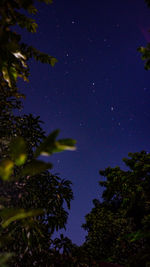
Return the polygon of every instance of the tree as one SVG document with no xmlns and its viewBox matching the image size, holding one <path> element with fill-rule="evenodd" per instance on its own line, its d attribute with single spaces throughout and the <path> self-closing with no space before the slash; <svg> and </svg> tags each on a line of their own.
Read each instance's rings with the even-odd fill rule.
<svg viewBox="0 0 150 267">
<path fill-rule="evenodd" d="M 148 8 L 150 5 L 150 0 L 145 0 L 146 4 L 147 2 Z"/>
<path fill-rule="evenodd" d="M 15 166 L 13 172 L 5 179 L 9 181 L 0 180 L 1 186 L 0 192 L 1 198 L 1 213 L 0 211 L 1 221 L 0 236 L 2 245 L 1 252 L 14 252 L 15 254 L 10 263 L 13 266 L 21 266 L 22 262 L 26 261 L 27 267 L 34 263 L 34 265 L 45 264 L 50 263 L 52 259 L 50 249 L 52 242 L 51 238 L 54 231 L 64 227 L 67 220 L 68 214 L 63 206 L 65 201 L 70 209 L 70 202 L 73 197 L 71 186 L 71 182 L 67 180 L 63 180 L 49 173 L 46 169 L 52 166 L 47 163 L 42 163 L 42 161 L 36 160 L 34 159 L 35 149 L 39 150 L 39 146 L 43 140 L 47 141 L 45 134 L 40 125 L 39 117 L 35 118 L 32 114 L 20 116 L 13 115 L 13 110 L 21 107 L 21 102 L 13 97 L 10 88 L 6 85 L 5 90 L 1 90 L 1 109 L 0 124 L 1 128 L 0 137 L 0 157 L 3 162 L 10 159 L 10 150 L 16 154 L 18 143 L 23 148 L 21 144 L 24 143 L 22 136 L 26 142 L 25 154 L 27 157 L 23 165 Z M 27 219 L 25 216 L 23 221 L 10 221 L 17 215 L 23 216 L 26 210 L 28 215 L 30 210 L 34 212 Z M 19 139 L 14 142 L 13 147 L 10 148 L 10 143 L 17 135 Z M 56 147 L 46 147 L 45 148 L 41 147 L 41 149 L 56 149 Z M 33 218 L 33 215 L 39 215 L 37 216 Z M 2 171 L 2 165 L 0 171 Z"/>
<path fill-rule="evenodd" d="M 0 3 L 0 47 L 1 51 L 0 60 L 0 130 L 0 196 L 0 250 L 1 254 L 0 259 L 0 265 L 3 266 L 8 259 L 10 266 L 49 266 L 53 266 L 53 250 L 51 249 L 52 241 L 52 235 L 54 231 L 65 227 L 67 221 L 68 213 L 64 206 L 65 201 L 69 209 L 73 195 L 70 180 L 63 180 L 56 176 L 51 174 L 48 170 L 52 168 L 52 164 L 39 160 L 39 155 L 48 155 L 65 150 L 70 150 L 74 149 L 75 140 L 70 139 L 64 139 L 56 140 L 60 131 L 56 130 L 47 137 L 41 127 L 40 117 L 35 117 L 31 114 L 22 116 L 16 115 L 16 111 L 22 108 L 21 97 L 25 97 L 19 91 L 17 84 L 18 76 L 28 81 L 29 71 L 29 67 L 28 60 L 32 57 L 44 63 L 48 63 L 53 66 L 56 61 L 56 59 L 39 51 L 35 48 L 21 42 L 21 35 L 13 31 L 13 26 L 19 26 L 26 29 L 31 32 L 35 32 L 37 25 L 34 20 L 26 16 L 27 12 L 34 14 L 37 12 L 32 0 L 2 0 Z M 50 0 L 43 0 L 43 2 L 50 3 Z M 22 10 L 25 11 L 23 15 Z"/>
<path fill-rule="evenodd" d="M 25 29 L 31 33 L 35 33 L 38 26 L 33 18 L 27 16 L 26 14 L 32 14 L 32 17 L 39 11 L 35 7 L 34 2 L 36 1 L 30 0 L 1 0 L 0 5 L 0 49 L 1 53 L 0 58 L 0 72 L 2 76 L 7 82 L 10 88 L 16 89 L 15 90 L 16 95 L 18 95 L 17 86 L 16 87 L 17 78 L 20 77 L 27 81 L 29 76 L 29 67 L 28 60 L 33 57 L 37 60 L 41 61 L 43 63 L 47 63 L 53 66 L 57 61 L 55 58 L 37 50 L 36 48 L 22 42 L 22 38 L 21 34 L 16 33 L 13 26 L 18 26 Z M 52 0 L 38 0 L 46 3 L 52 3 Z"/>
<path fill-rule="evenodd" d="M 145 69 L 148 70 L 150 69 L 150 43 L 148 43 L 146 47 L 144 47 L 142 46 L 137 49 L 142 55 L 142 60 L 146 61 L 145 62 Z M 149 8 L 150 6 L 150 0 L 145 0 L 146 3 Z"/>
<path fill-rule="evenodd" d="M 100 185 L 105 188 L 102 195 L 103 202 L 96 199 L 93 201 L 94 207 L 90 213 L 85 216 L 86 222 L 82 227 L 88 232 L 84 246 L 89 252 L 89 253 L 96 261 L 101 260 L 122 264 L 126 266 L 137 266 L 137 262 L 139 267 L 146 267 L 150 262 L 150 234 L 149 230 L 150 224 L 150 167 L 150 154 L 144 151 L 137 153 L 129 153 L 129 158 L 122 159 L 130 170 L 122 170 L 118 167 L 112 168 L 109 167 L 99 173 L 107 179 L 104 181 L 100 181 Z"/>
</svg>

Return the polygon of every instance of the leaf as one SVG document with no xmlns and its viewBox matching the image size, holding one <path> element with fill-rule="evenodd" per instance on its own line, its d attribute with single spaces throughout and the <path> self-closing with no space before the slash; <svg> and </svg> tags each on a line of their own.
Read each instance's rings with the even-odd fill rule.
<svg viewBox="0 0 150 267">
<path fill-rule="evenodd" d="M 26 96 L 25 95 L 21 93 L 16 92 L 12 95 L 18 99 L 20 98 L 24 98 L 25 100 Z"/>
<path fill-rule="evenodd" d="M 24 139 L 22 137 L 18 137 L 16 138 L 11 142 L 10 147 L 10 154 L 12 159 L 15 163 L 18 166 L 23 165 L 25 162 L 27 158 L 26 147 L 26 145 Z"/>
<path fill-rule="evenodd" d="M 33 160 L 32 162 L 28 164 L 23 168 L 22 173 L 24 175 L 29 175 L 33 176 L 40 173 L 44 171 L 52 168 L 52 164 L 51 163 L 47 163 L 39 160 Z"/>
<path fill-rule="evenodd" d="M 40 144 L 40 145 L 35 152 L 35 156 L 44 155 L 48 155 L 52 154 L 52 150 L 50 153 L 50 149 L 51 151 L 53 147 L 57 136 L 58 136 L 59 132 L 58 128 L 57 130 L 53 131 L 50 135 L 47 136 L 43 142 L 43 143 Z"/>
<path fill-rule="evenodd" d="M 144 47 L 140 47 L 136 50 L 139 52 L 144 53 L 146 49 Z"/>
<path fill-rule="evenodd" d="M 0 174 L 1 178 L 5 181 L 8 180 L 12 173 L 13 172 L 14 162 L 8 159 L 3 160 L 0 164 Z"/>
<path fill-rule="evenodd" d="M 140 230 L 137 231 L 137 232 L 129 234 L 128 236 L 130 237 L 130 242 L 134 242 L 141 239 L 145 237 L 143 232 Z"/>
<path fill-rule="evenodd" d="M 32 5 L 30 5 L 27 9 L 29 13 L 34 14 L 35 14 L 39 11 Z"/>
<path fill-rule="evenodd" d="M 56 58 L 52 57 L 50 60 L 50 63 L 52 67 L 58 62 Z"/>
<path fill-rule="evenodd" d="M 76 149 L 75 144 L 76 144 L 76 140 L 72 139 L 68 139 L 70 138 L 66 139 L 61 139 L 56 142 L 56 150 L 58 150 L 54 152 L 60 152 L 66 150 L 74 151 Z"/>
<path fill-rule="evenodd" d="M 9 259 L 15 254 L 11 253 L 2 253 L 0 256 L 0 266 L 3 267 L 8 267 L 8 265 L 6 264 Z"/>
<path fill-rule="evenodd" d="M 53 0 L 40 0 L 38 1 L 42 1 L 46 3 L 47 4 L 52 4 L 53 2 Z"/>
<path fill-rule="evenodd" d="M 58 137 L 59 131 L 60 130 L 56 130 L 52 132 L 44 141 L 37 149 L 35 152 L 35 155 L 36 157 L 40 155 L 50 155 L 57 152 L 61 152 L 65 150 L 73 150 L 77 149 L 75 147 L 76 141 L 72 139 L 61 139 L 57 141 L 56 140 L 57 135 Z"/>
<path fill-rule="evenodd" d="M 11 82 L 8 70 L 9 69 L 5 66 L 3 66 L 2 71 L 4 79 L 8 82 L 9 87 L 11 87 Z"/>
<path fill-rule="evenodd" d="M 14 67 L 10 67 L 10 75 L 12 78 L 12 79 L 16 81 L 17 79 L 18 74 L 17 73 L 16 69 Z"/>
<path fill-rule="evenodd" d="M 4 228 L 8 227 L 8 225 L 14 221 L 28 218 L 29 217 L 37 216 L 43 213 L 44 211 L 41 209 L 31 210 L 27 211 L 23 209 L 5 209 L 0 212 L 1 219 L 2 217 L 2 222 L 1 226 Z"/>
<path fill-rule="evenodd" d="M 28 27 L 30 32 L 35 33 L 38 26 L 37 23 L 34 22 Z"/>
</svg>

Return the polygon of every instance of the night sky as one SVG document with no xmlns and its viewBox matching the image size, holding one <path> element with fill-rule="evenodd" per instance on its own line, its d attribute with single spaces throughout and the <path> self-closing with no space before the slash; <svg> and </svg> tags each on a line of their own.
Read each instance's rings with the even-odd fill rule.
<svg viewBox="0 0 150 267">
<path fill-rule="evenodd" d="M 72 0 L 54 0 L 53 5 L 38 4 L 39 12 L 37 16 L 38 30 L 36 34 L 31 34 L 24 32 L 24 41 L 57 58 L 59 62 L 53 67 L 31 61 L 31 75 L 29 84 L 20 83 L 27 97 L 24 103 L 24 112 L 39 115 L 44 123 L 43 127 L 47 134 L 58 127 L 61 131 L 60 137 L 69 137 L 77 140 L 77 150 L 73 152 L 65 152 L 52 156 L 49 160 L 54 163 L 53 173 L 59 173 L 59 177 L 71 180 L 73 184 L 74 199 L 72 203 L 67 226 L 67 231 L 63 233 L 69 237 L 75 244 L 82 244 L 86 233 L 81 227 L 84 222 L 84 216 L 93 208 L 92 199 L 101 197 L 102 190 L 98 184 L 100 179 L 99 170 L 108 167 L 118 165 L 123 168 L 122 158 L 127 156 L 129 152 L 137 152 L 143 150 L 150 151 L 150 72 L 144 70 L 144 64 L 137 49 L 140 46 L 145 46 L 150 39 L 150 35 L 147 31 L 150 27 L 150 11 L 143 0 L 128 0 L 124 1 L 116 0 L 97 0 L 93 1 L 87 0 L 78 1 Z"/>
</svg>

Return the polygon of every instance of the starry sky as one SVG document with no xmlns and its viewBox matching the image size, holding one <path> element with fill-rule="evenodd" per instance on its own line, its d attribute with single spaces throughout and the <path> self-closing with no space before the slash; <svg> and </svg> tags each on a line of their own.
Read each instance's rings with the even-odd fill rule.
<svg viewBox="0 0 150 267">
<path fill-rule="evenodd" d="M 140 46 L 144 46 L 150 39 L 148 31 L 150 27 L 150 11 L 143 0 L 128 0 L 124 1 L 116 0 L 96 0 L 92 1 L 88 0 L 77 1 L 73 0 L 54 0 L 53 5 L 38 4 L 39 13 L 37 17 L 38 29 L 37 34 L 31 34 L 24 32 L 23 39 L 37 48 L 57 58 L 59 62 L 53 67 L 30 61 L 31 69 L 30 84 L 21 83 L 22 91 L 27 95 L 24 105 L 24 112 L 39 115 L 44 123 L 43 127 L 47 134 L 58 127 L 61 131 L 60 138 L 69 137 L 77 140 L 77 150 L 73 152 L 65 152 L 52 156 L 49 160 L 54 163 L 53 173 L 59 173 L 59 177 L 71 180 L 73 184 L 74 199 L 72 203 L 66 232 L 62 232 L 78 245 L 83 244 L 86 232 L 80 227 L 84 221 L 84 217 L 92 208 L 92 199 L 101 197 L 102 190 L 98 184 L 100 179 L 99 170 L 109 166 L 113 167 L 117 165 L 124 169 L 122 158 L 127 156 L 129 152 L 135 152 L 143 150 L 150 151 L 150 72 L 144 70 L 144 64 L 137 49 Z"/>
</svg>

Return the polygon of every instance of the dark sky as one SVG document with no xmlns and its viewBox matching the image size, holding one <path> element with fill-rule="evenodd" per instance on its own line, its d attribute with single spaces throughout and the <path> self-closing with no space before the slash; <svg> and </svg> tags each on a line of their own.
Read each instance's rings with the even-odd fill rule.
<svg viewBox="0 0 150 267">
<path fill-rule="evenodd" d="M 54 155 L 50 159 L 54 164 L 53 173 L 59 173 L 59 177 L 71 180 L 73 184 L 74 198 L 71 207 L 66 234 L 73 242 L 80 244 L 84 241 L 85 231 L 80 227 L 84 221 L 84 216 L 92 209 L 92 200 L 101 196 L 102 189 L 97 185 L 100 179 L 99 170 L 109 166 L 113 167 L 117 165 L 123 167 L 122 158 L 127 156 L 129 152 L 135 152 L 143 150 L 150 151 L 150 72 L 144 71 L 144 65 L 136 48 L 146 44 L 150 37 L 147 31 L 150 27 L 150 12 L 143 0 L 128 0 L 124 1 L 116 0 L 96 0 L 92 1 L 86 0 L 77 1 L 73 0 L 54 0 L 53 4 L 48 6 L 43 4 L 38 5 L 39 11 L 37 22 L 39 26 L 37 34 L 24 34 L 24 39 L 39 49 L 56 57 L 59 61 L 54 68 L 34 62 L 31 65 L 31 75 L 29 84 L 23 84 L 23 89 L 27 97 L 24 112 L 38 114 L 45 123 L 44 128 L 47 134 L 58 127 L 61 131 L 60 137 L 69 137 L 77 140 L 77 150 L 73 152 L 66 152 Z"/>
</svg>

